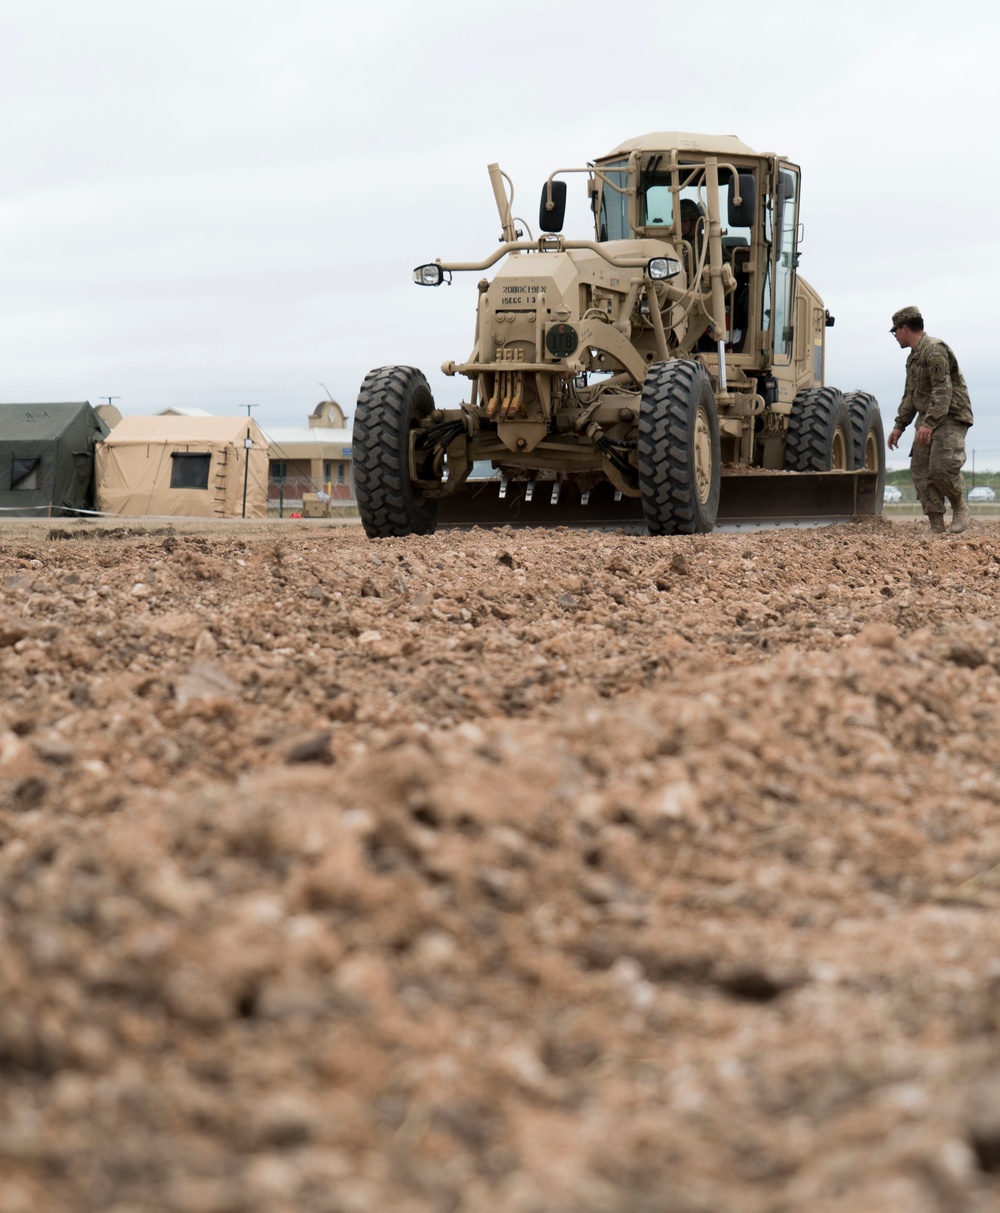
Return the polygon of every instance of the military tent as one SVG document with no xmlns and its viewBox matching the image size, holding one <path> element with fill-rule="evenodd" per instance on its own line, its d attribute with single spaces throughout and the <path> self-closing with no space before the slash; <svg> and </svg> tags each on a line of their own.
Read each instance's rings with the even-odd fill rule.
<svg viewBox="0 0 1000 1213">
<path fill-rule="evenodd" d="M 95 444 L 110 431 L 88 402 L 30 404 L 0 404 L 0 517 L 64 516 L 94 509 L 94 478 Z"/>
<path fill-rule="evenodd" d="M 161 415 L 157 416 L 126 416 L 97 447 L 96 458 L 97 506 L 103 513 L 134 516 L 266 517 L 267 504 L 268 450 L 263 433 L 251 419 L 204 416 Z"/>
</svg>

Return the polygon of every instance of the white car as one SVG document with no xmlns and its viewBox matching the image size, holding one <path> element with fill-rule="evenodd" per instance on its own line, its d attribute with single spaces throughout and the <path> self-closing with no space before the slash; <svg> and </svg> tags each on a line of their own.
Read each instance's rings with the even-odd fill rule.
<svg viewBox="0 0 1000 1213">
<path fill-rule="evenodd" d="M 896 485 L 887 484 L 884 488 L 884 493 L 883 498 L 884 502 L 897 502 L 902 500 L 903 495 L 901 490 Z"/>
<path fill-rule="evenodd" d="M 996 499 L 996 492 L 992 487 L 986 486 L 980 486 L 970 490 L 968 494 L 968 501 L 973 502 L 977 502 L 992 501 Z"/>
</svg>

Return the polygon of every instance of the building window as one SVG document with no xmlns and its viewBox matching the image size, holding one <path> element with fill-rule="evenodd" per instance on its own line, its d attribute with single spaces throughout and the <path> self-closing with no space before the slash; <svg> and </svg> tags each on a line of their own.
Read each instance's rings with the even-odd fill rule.
<svg viewBox="0 0 1000 1213">
<path fill-rule="evenodd" d="M 287 465 L 285 462 L 275 461 L 270 464 L 270 476 L 272 480 L 279 481 L 283 481 L 287 479 Z"/>
<path fill-rule="evenodd" d="M 328 460 L 323 461 L 323 478 L 325 482 L 329 482 L 332 478 L 333 461 Z"/>
<path fill-rule="evenodd" d="M 342 462 L 338 462 L 337 467 L 337 484 L 345 484 L 345 464 Z"/>
<path fill-rule="evenodd" d="M 170 487 L 181 489 L 197 489 L 204 490 L 208 489 L 211 458 L 210 453 L 199 453 L 175 452 L 171 454 L 172 462 Z"/>
<path fill-rule="evenodd" d="M 41 457 L 16 457 L 12 458 L 11 477 L 11 490 L 20 491 L 37 491 L 39 487 L 39 480 L 38 475 L 41 462 Z"/>
</svg>

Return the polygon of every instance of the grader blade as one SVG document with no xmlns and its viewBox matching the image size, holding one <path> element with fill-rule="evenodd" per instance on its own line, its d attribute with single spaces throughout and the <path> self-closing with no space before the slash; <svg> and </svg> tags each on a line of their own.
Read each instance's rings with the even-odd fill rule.
<svg viewBox="0 0 1000 1213">
<path fill-rule="evenodd" d="M 564 484 L 556 491 L 557 481 L 508 481 L 495 477 L 467 481 L 458 491 L 439 500 L 436 524 L 443 528 L 500 527 L 551 527 L 564 526 L 605 528 L 620 527 L 645 532 L 641 500 L 619 493 L 604 481 L 583 494 L 573 484 Z M 757 471 L 723 474 L 717 528 L 837 523 L 881 513 L 876 472 L 779 472 Z"/>
<path fill-rule="evenodd" d="M 882 513 L 882 502 L 878 493 L 878 473 L 874 471 L 850 472 L 837 471 L 819 472 L 751 472 L 722 475 L 719 524 L 761 524 L 800 521 L 804 523 L 843 522 L 859 516 L 872 516 Z"/>
</svg>

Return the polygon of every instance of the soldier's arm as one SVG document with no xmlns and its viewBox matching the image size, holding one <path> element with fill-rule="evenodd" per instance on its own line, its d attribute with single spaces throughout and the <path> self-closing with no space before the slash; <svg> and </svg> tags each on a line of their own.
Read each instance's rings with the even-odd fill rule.
<svg viewBox="0 0 1000 1213">
<path fill-rule="evenodd" d="M 913 419 L 917 411 L 913 403 L 909 377 L 908 373 L 905 391 L 899 406 L 893 427 L 902 433 Z"/>
<path fill-rule="evenodd" d="M 922 418 L 923 424 L 933 429 L 942 423 L 949 414 L 952 396 L 952 383 L 947 352 L 942 346 L 936 346 L 929 351 L 926 362 L 931 388 L 930 402 L 925 409 Z"/>
</svg>

